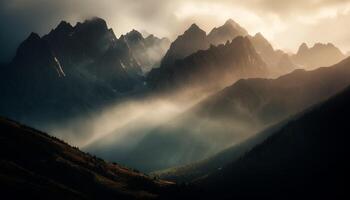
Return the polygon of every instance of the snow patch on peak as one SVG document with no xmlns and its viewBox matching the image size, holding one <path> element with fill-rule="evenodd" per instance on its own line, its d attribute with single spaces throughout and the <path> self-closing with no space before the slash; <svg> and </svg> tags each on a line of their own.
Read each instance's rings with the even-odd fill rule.
<svg viewBox="0 0 350 200">
<path fill-rule="evenodd" d="M 62 67 L 59 61 L 55 56 L 54 59 L 54 60 L 56 64 L 56 70 L 60 78 L 61 77 L 65 77 L 66 76 L 65 72 L 64 72 Z"/>
</svg>

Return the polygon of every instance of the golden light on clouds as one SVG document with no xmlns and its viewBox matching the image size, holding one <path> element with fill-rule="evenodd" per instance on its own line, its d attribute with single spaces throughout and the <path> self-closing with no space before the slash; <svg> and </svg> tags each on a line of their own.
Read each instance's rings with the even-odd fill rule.
<svg viewBox="0 0 350 200">
<path fill-rule="evenodd" d="M 1 0 L 0 5 L 0 27 L 3 31 L 0 35 L 0 45 L 12 50 L 32 31 L 42 34 L 46 33 L 58 24 L 60 20 L 67 20 L 73 23 L 92 16 L 98 16 L 104 18 L 117 35 L 123 34 L 133 29 L 168 37 L 172 39 L 183 32 L 191 23 L 196 23 L 207 32 L 213 28 L 220 25 L 230 17 L 247 29 L 250 34 L 261 32 L 278 48 L 295 51 L 302 42 L 306 42 L 310 45 L 316 42 L 331 42 L 338 46 L 345 52 L 350 50 L 350 30 L 348 26 L 350 19 L 350 0 L 251 0 L 247 1 L 235 0 L 110 0 L 74 0 L 49 1 L 43 0 Z M 4 56 L 6 52 L 1 52 L 0 61 Z M 13 38 L 5 37 L 9 35 Z"/>
<path fill-rule="evenodd" d="M 243 7 L 239 6 L 232 7 L 222 4 L 215 2 L 199 2 L 185 2 L 177 8 L 174 12 L 174 14 L 179 21 L 191 21 L 195 22 L 199 24 L 201 28 L 208 32 L 214 27 L 221 25 L 229 18 L 233 19 L 247 29 L 250 34 L 254 34 L 258 32 L 262 33 L 271 40 L 273 40 L 275 34 L 285 30 L 287 28 L 285 24 L 282 23 L 279 17 L 273 14 L 269 14 L 265 16 L 267 20 L 265 20 L 253 12 L 250 11 Z"/>
</svg>

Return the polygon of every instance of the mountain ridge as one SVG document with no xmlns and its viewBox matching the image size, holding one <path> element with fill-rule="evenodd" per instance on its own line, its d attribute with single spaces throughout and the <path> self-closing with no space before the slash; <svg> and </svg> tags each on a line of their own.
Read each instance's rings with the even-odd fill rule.
<svg viewBox="0 0 350 200">
<path fill-rule="evenodd" d="M 348 133 L 349 127 L 345 119 L 350 110 L 349 102 L 350 96 L 350 88 L 349 87 L 324 102 L 312 107 L 295 118 L 290 120 L 278 130 L 273 131 L 273 134 L 260 144 L 255 147 L 239 159 L 195 183 L 200 188 L 198 191 L 207 191 L 199 195 L 207 198 L 218 195 L 224 199 L 229 199 L 233 197 L 247 198 L 256 197 L 268 197 L 271 199 L 278 199 L 283 195 L 289 194 L 287 198 L 292 199 L 296 197 L 342 198 L 347 196 L 344 177 L 348 175 L 346 168 L 347 159 L 346 154 L 349 151 L 346 144 L 349 138 Z"/>
<path fill-rule="evenodd" d="M 299 48 L 297 52 L 292 58 L 295 62 L 296 63 L 308 69 L 313 69 L 318 67 L 327 66 L 341 61 L 341 60 L 346 58 L 346 57 L 334 44 L 330 43 L 324 44 L 326 43 L 315 43 L 310 49 L 306 43 L 302 43 Z"/>
<path fill-rule="evenodd" d="M 254 78 L 250 79 L 243 79 L 217 93 L 210 96 L 192 107 L 188 110 L 169 122 L 155 129 L 147 134 L 130 153 L 133 156 L 125 161 L 130 166 L 138 166 L 147 172 L 160 170 L 175 166 L 180 166 L 188 164 L 195 161 L 199 161 L 215 154 L 222 150 L 247 139 L 265 128 L 289 117 L 313 105 L 330 97 L 343 89 L 350 84 L 348 77 L 350 72 L 350 60 L 347 59 L 335 65 L 311 71 L 298 69 L 291 73 L 275 79 Z M 110 159 L 120 159 L 116 153 L 112 156 L 114 147 L 104 145 L 104 149 L 97 149 L 98 155 L 105 155 Z M 164 150 L 157 152 L 152 152 L 151 150 L 155 145 Z M 158 159 L 152 160 L 156 154 Z"/>
<path fill-rule="evenodd" d="M 147 78 L 147 82 L 150 87 L 162 89 L 168 87 L 172 88 L 188 86 L 190 85 L 194 88 L 202 85 L 201 87 L 206 86 L 209 91 L 211 87 L 221 87 L 233 82 L 237 79 L 241 78 L 252 77 L 267 76 L 268 73 L 265 64 L 255 50 L 248 38 L 244 37 L 238 37 L 233 40 L 223 45 L 213 46 L 212 44 L 209 49 L 199 51 L 181 60 L 177 60 L 174 64 L 165 66 L 152 70 Z M 221 76 L 220 80 L 216 79 Z"/>
</svg>

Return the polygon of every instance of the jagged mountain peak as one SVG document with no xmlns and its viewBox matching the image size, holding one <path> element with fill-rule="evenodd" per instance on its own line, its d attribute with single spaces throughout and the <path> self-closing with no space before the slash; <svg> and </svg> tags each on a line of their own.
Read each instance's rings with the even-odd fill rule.
<svg viewBox="0 0 350 200">
<path fill-rule="evenodd" d="M 171 45 L 163 59 L 161 63 L 161 67 L 163 65 L 168 65 L 172 63 L 177 59 L 181 59 L 192 54 L 199 50 L 203 50 L 209 48 L 209 44 L 207 36 L 205 31 L 199 28 L 196 24 L 192 24 L 183 34 L 177 37 L 177 38 Z"/>
<path fill-rule="evenodd" d="M 231 19 L 228 19 L 225 23 L 225 24 L 236 25 L 237 24 L 234 20 L 230 18 Z"/>
<path fill-rule="evenodd" d="M 131 31 L 126 34 L 127 35 L 135 35 L 143 37 L 141 33 L 138 31 L 134 29 L 131 30 Z"/>
<path fill-rule="evenodd" d="M 243 36 L 248 35 L 248 32 L 232 19 L 230 19 L 226 21 L 225 24 L 219 27 L 215 27 L 213 30 L 212 29 L 208 35 L 208 39 L 210 43 L 215 45 L 222 44 L 223 44 L 228 40 L 232 41 L 231 40 L 238 36 Z"/>
<path fill-rule="evenodd" d="M 79 32 L 89 31 L 90 33 L 91 31 L 98 32 L 96 31 L 102 32 L 106 32 L 108 31 L 108 27 L 106 21 L 103 19 L 98 17 L 95 17 L 88 19 L 83 22 L 84 23 L 78 22 L 74 28 L 74 30 L 76 33 Z"/>
<path fill-rule="evenodd" d="M 206 32 L 200 28 L 197 24 L 193 23 L 185 32 L 184 35 L 189 34 L 205 34 L 206 36 Z"/>
<path fill-rule="evenodd" d="M 74 31 L 74 27 L 69 23 L 63 20 L 64 21 L 61 21 L 57 27 L 51 30 L 49 34 L 46 36 L 44 36 L 44 38 L 51 37 L 52 40 L 52 37 L 65 37 L 72 33 Z"/>
<path fill-rule="evenodd" d="M 313 47 L 312 48 L 312 49 L 316 48 L 314 49 L 324 49 L 322 48 L 327 49 L 325 48 L 332 49 L 339 49 L 332 43 L 315 43 Z"/>
<path fill-rule="evenodd" d="M 39 51 L 43 52 L 48 50 L 49 48 L 46 42 L 36 33 L 32 32 L 20 45 L 17 50 L 17 53 L 15 58 L 15 60 L 17 56 L 23 54 L 23 55 L 28 53 L 31 54 L 37 51 Z M 30 57 L 29 55 L 28 57 Z"/>
<path fill-rule="evenodd" d="M 33 32 L 31 32 L 27 39 L 24 41 L 34 41 L 42 39 L 41 38 L 37 33 Z"/>
<path fill-rule="evenodd" d="M 345 58 L 345 56 L 341 51 L 341 50 L 334 45 L 330 43 L 315 43 L 310 49 L 304 42 L 299 48 L 296 55 L 293 58 L 297 64 L 298 64 L 304 67 L 312 69 L 315 68 L 323 66 L 329 66 L 335 64 L 339 62 L 343 59 Z"/>
<path fill-rule="evenodd" d="M 246 35 L 248 34 L 246 30 L 242 27 L 235 21 L 232 19 L 228 19 L 223 25 L 219 27 L 215 27 L 209 34 L 219 30 L 227 30 L 227 29 L 231 31 L 236 31 L 241 35 Z"/>
<path fill-rule="evenodd" d="M 150 86 L 162 89 L 163 88 L 178 86 L 181 88 L 187 84 L 200 88 L 205 87 L 209 90 L 223 87 L 234 82 L 237 78 L 248 77 L 263 76 L 267 73 L 266 65 L 257 53 L 254 48 L 248 37 L 239 36 L 224 45 L 225 44 L 207 46 L 210 49 L 200 50 L 187 56 L 182 59 L 178 59 L 174 63 L 162 66 L 158 69 L 153 70 L 149 75 L 148 80 Z M 214 80 L 219 77 L 220 77 L 220 80 Z"/>
<path fill-rule="evenodd" d="M 254 37 L 255 38 L 262 40 L 263 40 L 267 41 L 265 37 L 263 36 L 261 32 L 259 32 L 255 34 Z"/>
<path fill-rule="evenodd" d="M 107 27 L 107 24 L 105 20 L 99 17 L 92 17 L 92 18 L 85 20 L 83 24 L 94 24 L 103 26 Z"/>
<path fill-rule="evenodd" d="M 138 31 L 134 29 L 133 30 L 129 32 L 125 35 L 126 39 L 130 42 L 135 42 L 142 41 L 144 39 L 141 33 Z"/>
<path fill-rule="evenodd" d="M 272 46 L 269 42 L 262 34 L 263 33 L 258 32 L 252 37 L 253 36 L 249 36 L 249 37 L 251 41 L 254 45 L 257 51 L 261 54 L 267 54 L 271 55 L 274 54 L 274 50 Z"/>
<path fill-rule="evenodd" d="M 254 38 L 254 40 L 261 43 L 261 44 L 268 45 L 272 47 L 272 46 L 269 42 L 263 35 L 261 32 L 259 32 L 255 34 L 253 38 Z"/>
<path fill-rule="evenodd" d="M 249 33 L 235 21 L 232 19 L 228 19 L 222 27 L 229 27 L 233 28 L 242 33 L 242 35 L 246 35 Z"/>
<path fill-rule="evenodd" d="M 192 25 L 188 28 L 191 30 L 192 29 L 200 29 L 198 25 L 195 23 L 191 24 Z"/>
<path fill-rule="evenodd" d="M 151 34 L 149 35 L 144 39 L 153 39 L 158 38 L 152 34 Z"/>
<path fill-rule="evenodd" d="M 307 44 L 306 43 L 302 43 L 299 48 L 298 51 L 297 55 L 298 54 L 299 54 L 303 52 L 308 50 L 309 48 Z"/>
<path fill-rule="evenodd" d="M 62 20 L 56 28 L 58 30 L 73 30 L 74 28 L 71 24 L 63 20 Z"/>
</svg>

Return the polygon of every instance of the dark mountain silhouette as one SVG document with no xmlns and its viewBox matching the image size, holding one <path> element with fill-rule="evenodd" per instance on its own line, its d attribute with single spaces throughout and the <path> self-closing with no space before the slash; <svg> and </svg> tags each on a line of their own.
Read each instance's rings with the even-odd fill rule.
<svg viewBox="0 0 350 200">
<path fill-rule="evenodd" d="M 53 30 L 42 38 L 48 42 L 52 50 L 57 56 L 58 60 L 60 60 L 65 68 L 69 68 L 76 67 L 76 65 L 86 65 L 95 62 L 106 54 L 110 54 L 112 49 L 117 49 L 112 55 L 118 59 L 125 61 L 124 68 L 131 76 L 141 72 L 141 69 L 133 55 L 132 51 L 126 43 L 124 37 L 117 39 L 112 29 L 108 29 L 106 22 L 100 18 L 93 18 L 82 23 L 79 22 L 73 27 L 69 24 L 63 21 L 59 24 L 57 28 Z M 121 71 L 117 67 L 111 69 L 112 73 L 114 69 Z M 130 60 L 130 62 L 125 62 L 126 60 Z"/>
<path fill-rule="evenodd" d="M 184 33 L 183 35 L 178 36 L 176 40 L 171 44 L 169 49 L 162 60 L 161 65 L 163 67 L 167 67 L 165 66 L 172 65 L 177 59 L 182 59 L 198 51 L 199 50 L 204 50 L 208 48 L 209 48 L 209 43 L 206 34 L 206 32 L 199 28 L 196 24 L 192 24 Z"/>
<path fill-rule="evenodd" d="M 311 69 L 319 67 L 332 65 L 340 61 L 345 58 L 345 55 L 336 47 L 333 44 L 329 43 L 328 44 L 316 43 L 313 47 L 309 48 L 306 43 L 303 43 L 299 48 L 297 54 L 293 56 L 293 60 L 298 64 L 304 67 L 304 68 L 308 68 Z"/>
<path fill-rule="evenodd" d="M 116 164 L 108 163 L 103 160 L 80 151 L 76 148 L 70 146 L 66 143 L 41 132 L 6 119 L 0 118 L 0 180 L 0 188 L 2 198 L 23 199 L 121 199 L 153 199 L 172 188 L 172 183 L 154 179 L 135 170 L 129 169 Z"/>
<path fill-rule="evenodd" d="M 209 90 L 219 88 L 230 84 L 239 78 L 256 77 L 266 76 L 268 73 L 265 64 L 255 50 L 247 37 L 238 37 L 231 42 L 228 42 L 224 45 L 212 46 L 207 50 L 201 50 L 181 60 L 177 60 L 172 65 L 162 66 L 160 68 L 152 70 L 147 78 L 150 87 L 159 89 L 182 88 L 191 87 L 192 89 L 197 87 Z"/>
<path fill-rule="evenodd" d="M 153 35 L 150 35 L 145 38 L 143 37 L 141 33 L 135 30 L 133 30 L 127 34 L 126 33 L 125 38 L 133 54 L 138 62 L 142 68 L 143 72 L 149 72 L 152 68 L 159 67 L 161 59 L 162 59 L 168 49 L 170 45 L 170 41 L 166 38 L 158 38 Z"/>
<path fill-rule="evenodd" d="M 0 68 L 0 86 L 2 101 L 0 108 L 0 114 L 45 130 L 46 125 L 52 123 L 59 124 L 79 116 L 83 116 L 88 118 L 104 106 L 114 102 L 137 88 L 143 87 L 143 78 L 139 75 L 143 72 L 123 36 L 117 40 L 112 30 L 108 28 L 105 21 L 99 18 L 94 18 L 77 24 L 73 27 L 68 23 L 63 21 L 47 35 L 41 37 L 33 33 L 18 47 L 16 55 L 11 63 Z"/>
<path fill-rule="evenodd" d="M 17 52 L 12 64 L 15 66 L 12 70 L 17 73 L 21 73 L 23 77 L 28 73 L 34 73 L 41 72 L 52 78 L 64 77 L 65 74 L 59 61 L 55 56 L 48 43 L 44 40 L 40 38 L 40 36 L 35 33 L 31 33 L 27 39 L 20 45 Z M 34 66 L 32 67 L 25 67 L 28 63 Z"/>
<path fill-rule="evenodd" d="M 47 41 L 59 60 L 61 61 L 64 66 L 72 64 L 78 64 L 81 62 L 86 62 L 90 60 L 94 60 L 103 54 L 113 43 L 117 38 L 115 37 L 112 29 L 108 29 L 106 22 L 100 18 L 93 18 L 82 23 L 78 22 L 74 27 L 67 22 L 63 21 L 54 29 L 48 34 L 42 37 Z"/>
<path fill-rule="evenodd" d="M 248 34 L 248 32 L 232 19 L 230 19 L 226 21 L 225 24 L 219 27 L 213 29 L 207 36 L 210 44 L 217 45 L 226 43 L 228 41 L 232 41 L 235 37 L 240 36 L 247 36 Z"/>
<path fill-rule="evenodd" d="M 148 133 L 138 145 L 125 154 L 126 158 L 114 153 L 118 146 L 105 146 L 101 149 L 93 151 L 110 159 L 122 160 L 130 166 L 137 167 L 146 171 L 153 171 L 190 163 L 201 160 L 233 145 L 241 142 L 270 125 L 277 123 L 299 112 L 334 95 L 349 85 L 350 65 L 350 60 L 348 59 L 336 65 L 318 69 L 313 71 L 297 70 L 289 74 L 276 79 L 251 79 L 241 80 L 218 93 L 202 101 L 194 107 L 180 116 Z M 169 173 L 166 177 L 177 176 Z M 156 146 L 158 150 L 152 150 Z"/>
<path fill-rule="evenodd" d="M 274 131 L 270 137 L 247 153 L 235 162 L 227 165 L 209 176 L 197 181 L 198 191 L 200 196 L 202 195 L 206 198 L 216 197 L 221 199 L 262 197 L 272 199 L 279 199 L 283 196 L 288 199 L 301 198 L 328 198 L 345 199 L 349 197 L 346 188 L 346 178 L 349 174 L 348 169 L 348 156 L 349 151 L 347 145 L 349 138 L 349 129 L 347 117 L 350 113 L 350 107 L 349 103 L 350 95 L 350 90 L 348 87 L 345 91 L 321 104 L 315 106 L 289 121 L 279 129 Z"/>
</svg>

